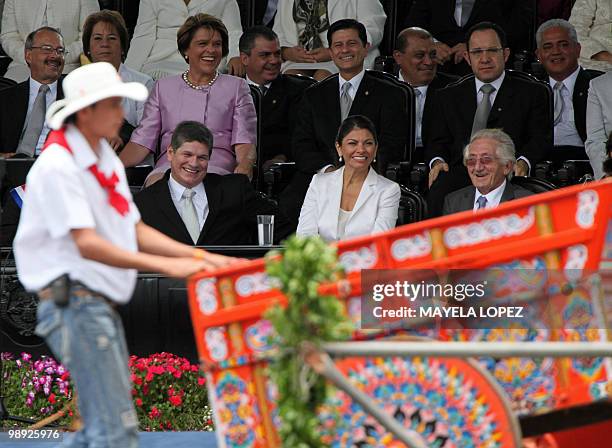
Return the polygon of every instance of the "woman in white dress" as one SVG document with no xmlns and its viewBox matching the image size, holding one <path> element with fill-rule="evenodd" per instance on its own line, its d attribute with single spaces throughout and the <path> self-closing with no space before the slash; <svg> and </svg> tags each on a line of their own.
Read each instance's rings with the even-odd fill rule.
<svg viewBox="0 0 612 448">
<path fill-rule="evenodd" d="M 585 68 L 607 71 L 612 70 L 612 0 L 577 0 L 573 7 L 569 21 L 573 24 L 576 29 L 578 37 L 578 42 L 581 44 L 580 65 Z"/>
<path fill-rule="evenodd" d="M 366 116 L 348 116 L 340 126 L 336 139 L 336 146 L 339 156 L 340 162 L 344 161 L 344 166 L 331 172 L 316 174 L 312 179 L 301 210 L 297 230 L 297 236 L 311 236 L 318 235 L 326 241 L 331 242 L 384 231 L 392 229 L 396 224 L 400 199 L 400 188 L 398 184 L 377 174 L 371 166 L 375 160 L 378 144 L 375 127 Z"/>
<path fill-rule="evenodd" d="M 273 29 L 277 33 L 282 48 L 283 64 L 282 71 L 286 73 L 297 73 L 313 76 L 317 81 L 339 71 L 332 61 L 328 50 L 327 31 L 330 25 L 340 19 L 354 19 L 364 24 L 367 32 L 368 41 L 371 45 L 369 52 L 364 64 L 365 68 L 372 68 L 376 57 L 380 54 L 378 48 L 383 36 L 386 17 L 382 4 L 377 0 L 279 0 Z"/>
<path fill-rule="evenodd" d="M 222 21 L 228 30 L 229 36 L 229 53 L 226 61 L 221 64 L 229 74 L 243 75 L 245 70 L 239 59 L 238 42 L 242 32 L 239 9 L 236 0 L 140 0 L 138 19 L 125 63 L 128 67 L 146 74 L 157 80 L 169 76 L 180 74 L 187 69 L 188 65 L 179 52 L 177 46 L 177 31 L 188 17 L 201 13 L 209 14 L 216 17 Z"/>
</svg>

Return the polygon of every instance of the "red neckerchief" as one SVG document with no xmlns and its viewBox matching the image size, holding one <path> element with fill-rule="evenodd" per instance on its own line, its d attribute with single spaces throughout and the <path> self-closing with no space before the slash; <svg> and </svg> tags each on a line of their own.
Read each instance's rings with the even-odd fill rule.
<svg viewBox="0 0 612 448">
<path fill-rule="evenodd" d="M 97 165 L 93 164 L 87 169 L 92 173 L 99 183 L 101 187 L 107 191 L 110 205 L 122 216 L 125 216 L 129 211 L 129 201 L 116 190 L 116 186 L 119 180 L 118 175 L 114 172 L 108 177 L 99 171 Z M 69 146 L 65 137 L 65 128 L 50 132 L 42 150 L 55 143 L 66 149 L 70 154 L 74 154 L 72 150 Z"/>
</svg>

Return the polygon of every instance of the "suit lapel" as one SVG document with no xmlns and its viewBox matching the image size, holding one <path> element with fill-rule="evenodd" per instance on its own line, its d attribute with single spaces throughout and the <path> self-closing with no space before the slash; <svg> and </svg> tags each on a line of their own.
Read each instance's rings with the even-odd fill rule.
<svg viewBox="0 0 612 448">
<path fill-rule="evenodd" d="M 15 133 L 17 133 L 17 144 L 19 141 L 20 135 L 26 124 L 25 121 L 26 121 L 27 111 L 29 100 L 29 79 L 24 82 L 18 85 L 19 91 L 18 95 L 19 99 L 12 107 L 13 112 L 16 119 L 15 123 L 20 123 L 21 127 L 15 125 Z"/>
<path fill-rule="evenodd" d="M 463 128 L 471 130 L 477 107 L 477 100 L 475 82 L 475 78 L 473 78 L 463 83 L 462 82 L 460 94 L 456 97 L 458 101 L 454 110 L 461 111 L 456 118 L 463 121 Z"/>
<path fill-rule="evenodd" d="M 590 82 L 590 80 L 582 68 L 580 68 L 574 87 L 572 99 L 574 114 L 574 119 L 576 128 L 581 138 L 584 140 L 586 139 L 586 111 L 587 99 Z"/>
<path fill-rule="evenodd" d="M 339 75 L 335 75 L 333 79 L 329 81 L 327 94 L 324 97 L 324 108 L 322 108 L 322 111 L 329 111 L 329 116 L 334 118 L 334 122 L 332 124 L 337 130 L 340 124 L 341 115 L 340 104 L 339 83 L 338 79 Z"/>
<path fill-rule="evenodd" d="M 329 206 L 328 210 L 322 212 L 325 214 L 323 216 L 329 217 L 330 232 L 333 236 L 334 241 L 338 238 L 337 230 L 340 210 L 341 199 L 343 187 L 343 178 L 344 166 L 342 168 L 333 172 L 333 177 L 331 178 Z"/>
<path fill-rule="evenodd" d="M 357 91 L 349 112 L 349 115 L 354 115 L 359 114 L 363 111 L 367 110 L 369 108 L 367 106 L 370 100 L 371 94 L 371 84 L 369 76 L 366 71 Z"/>
<path fill-rule="evenodd" d="M 506 184 L 500 200 L 500 203 L 506 202 L 514 199 L 515 198 L 514 191 L 514 186 L 507 180 L 506 179 Z"/>
<path fill-rule="evenodd" d="M 375 189 L 378 182 L 377 174 L 374 169 L 370 168 L 367 176 L 362 187 L 355 205 L 352 212 L 349 222 L 354 218 L 359 210 L 367 201 L 373 193 Z"/>
<path fill-rule="evenodd" d="M 172 199 L 168 184 L 169 170 L 165 177 L 150 188 L 156 188 L 156 195 L 159 206 L 159 208 L 164 215 L 170 222 L 173 228 L 177 229 L 177 232 L 182 232 L 187 239 L 186 240 L 190 242 L 191 238 L 181 217 Z"/>
<path fill-rule="evenodd" d="M 284 75 L 279 75 L 271 84 L 266 94 L 262 99 L 262 109 L 268 111 L 276 109 L 281 99 L 283 90 L 281 84 L 283 82 L 282 77 Z"/>
<path fill-rule="evenodd" d="M 514 91 L 512 82 L 507 73 L 496 96 L 487 121 L 487 125 L 489 128 L 494 127 L 499 123 L 500 117 L 503 113 L 505 108 L 510 105 Z"/>
<path fill-rule="evenodd" d="M 220 188 L 215 188 L 214 181 L 210 176 L 205 177 L 203 182 L 208 204 L 208 215 L 205 222 L 198 240 L 198 244 L 210 233 L 215 222 L 217 216 L 221 207 L 221 202 L 222 200 Z"/>
</svg>

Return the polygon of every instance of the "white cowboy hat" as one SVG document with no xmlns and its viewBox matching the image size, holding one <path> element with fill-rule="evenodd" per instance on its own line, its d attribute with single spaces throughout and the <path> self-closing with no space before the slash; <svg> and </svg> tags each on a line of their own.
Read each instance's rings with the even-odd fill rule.
<svg viewBox="0 0 612 448">
<path fill-rule="evenodd" d="M 65 98 L 54 102 L 48 108 L 46 114 L 46 122 L 51 129 L 57 130 L 61 128 L 65 119 L 69 116 L 82 109 L 104 99 L 114 97 L 125 97 L 142 102 L 148 97 L 148 90 L 144 85 L 137 82 L 124 83 L 113 66 L 106 62 L 98 62 L 79 67 L 67 75 L 62 84 Z"/>
</svg>

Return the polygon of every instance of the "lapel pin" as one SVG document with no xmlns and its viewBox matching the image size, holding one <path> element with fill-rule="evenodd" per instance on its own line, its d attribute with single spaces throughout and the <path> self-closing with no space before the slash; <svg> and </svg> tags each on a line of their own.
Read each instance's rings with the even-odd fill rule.
<svg viewBox="0 0 612 448">
<path fill-rule="evenodd" d="M 275 103 L 277 102 L 275 98 L 273 101 L 272 99 L 272 103 L 275 104 L 277 104 Z"/>
<path fill-rule="evenodd" d="M 369 91 L 365 91 L 365 95 L 368 96 L 369 95 Z"/>
<path fill-rule="evenodd" d="M 502 110 L 501 106 L 500 108 L 499 106 L 497 110 L 499 111 L 497 112 L 499 112 L 503 111 Z"/>
</svg>

